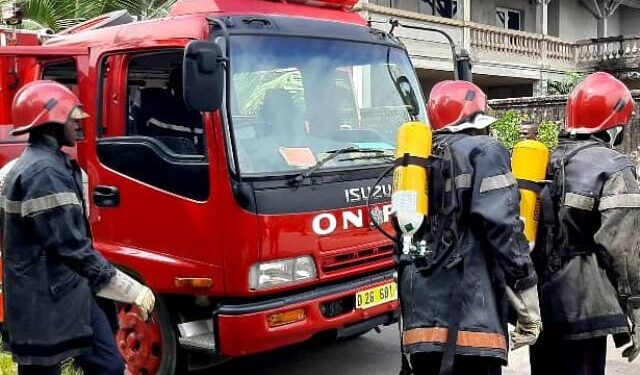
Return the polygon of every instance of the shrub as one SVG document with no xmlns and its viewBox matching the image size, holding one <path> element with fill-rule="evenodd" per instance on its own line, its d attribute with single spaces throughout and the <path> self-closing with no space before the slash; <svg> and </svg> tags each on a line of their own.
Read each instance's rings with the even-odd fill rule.
<svg viewBox="0 0 640 375">
<path fill-rule="evenodd" d="M 558 146 L 558 137 L 561 126 L 560 122 L 548 120 L 544 120 L 540 125 L 538 129 L 537 140 L 544 144 L 551 150 Z"/>
<path fill-rule="evenodd" d="M 0 375 L 13 375 L 17 374 L 17 367 L 13 361 L 10 353 L 4 352 L 1 351 L 1 344 L 0 346 Z M 74 367 L 72 361 L 67 361 L 63 366 L 63 370 L 62 375 L 82 375 L 82 371 Z"/>
<path fill-rule="evenodd" d="M 559 81 L 552 81 L 548 82 L 548 95 L 565 95 L 570 94 L 573 89 L 586 78 L 586 74 L 573 71 L 566 74 L 563 80 Z"/>
<path fill-rule="evenodd" d="M 509 110 L 499 117 L 497 121 L 492 126 L 492 132 L 503 145 L 511 150 L 521 139 L 520 133 L 523 122 L 530 121 L 529 116 L 520 113 L 514 110 Z M 561 126 L 560 122 L 548 120 L 544 120 L 539 125 L 536 139 L 547 146 L 551 150 L 558 146 L 558 136 Z"/>
<path fill-rule="evenodd" d="M 509 110 L 502 115 L 492 126 L 492 131 L 496 137 L 503 145 L 511 150 L 520 139 L 520 129 L 522 122 L 528 119 L 528 117 L 513 110 Z"/>
<path fill-rule="evenodd" d="M 6 353 L 0 352 L 0 374 L 5 375 L 16 374 L 17 372 L 16 366 L 14 364 L 12 360 L 11 355 Z"/>
</svg>

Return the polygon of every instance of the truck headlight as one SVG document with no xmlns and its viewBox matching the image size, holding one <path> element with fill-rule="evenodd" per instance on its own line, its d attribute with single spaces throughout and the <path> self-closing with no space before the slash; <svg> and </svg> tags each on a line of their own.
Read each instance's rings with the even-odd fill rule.
<svg viewBox="0 0 640 375">
<path fill-rule="evenodd" d="M 315 263 L 312 257 L 308 256 L 302 256 L 302 257 L 257 263 L 252 266 L 250 271 L 249 280 L 250 288 L 254 290 L 259 290 L 301 282 L 308 280 L 315 279 L 317 275 Z"/>
</svg>

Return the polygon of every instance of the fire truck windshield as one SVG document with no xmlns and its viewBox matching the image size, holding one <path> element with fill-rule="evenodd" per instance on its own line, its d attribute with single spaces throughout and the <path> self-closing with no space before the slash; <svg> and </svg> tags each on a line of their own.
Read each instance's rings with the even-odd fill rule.
<svg viewBox="0 0 640 375">
<path fill-rule="evenodd" d="M 394 150 L 397 130 L 405 122 L 411 120 L 411 109 L 407 107 L 397 87 L 398 77 L 409 81 L 418 95 L 420 91 L 414 71 L 404 50 L 390 46 L 329 39 L 278 36 L 236 35 L 231 40 L 231 110 L 240 169 L 243 175 L 271 173 L 293 174 L 315 166 L 319 169 L 334 168 L 349 168 L 387 163 Z M 345 152 L 321 165 L 316 165 L 337 150 L 346 148 L 355 152 Z M 425 121 L 426 115 L 423 98 L 419 96 L 418 120 Z M 374 154 L 361 151 L 368 149 L 375 150 Z"/>
</svg>

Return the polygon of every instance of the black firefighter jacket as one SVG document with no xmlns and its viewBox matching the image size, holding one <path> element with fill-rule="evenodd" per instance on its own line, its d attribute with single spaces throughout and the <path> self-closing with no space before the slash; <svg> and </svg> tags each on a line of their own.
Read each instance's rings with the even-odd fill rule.
<svg viewBox="0 0 640 375">
<path fill-rule="evenodd" d="M 453 163 L 442 189 L 438 188 L 437 175 L 430 176 L 430 220 L 443 215 L 439 201 L 453 189 L 459 203 L 457 222 L 457 247 L 449 260 L 442 266 L 427 274 L 416 269 L 416 263 L 410 265 L 400 272 L 400 292 L 404 323 L 403 342 L 404 351 L 410 354 L 421 352 L 442 352 L 445 345 L 452 317 L 459 313 L 460 320 L 456 354 L 498 358 L 506 363 L 508 346 L 507 317 L 508 303 L 504 292 L 507 285 L 517 291 L 536 286 L 537 278 L 529 253 L 529 247 L 523 233 L 523 224 L 519 218 L 519 193 L 517 183 L 511 172 L 509 152 L 494 139 L 486 136 L 471 136 L 463 134 L 440 134 L 435 137 L 434 151 L 444 144 L 449 144 Z M 456 290 L 462 293 L 460 303 L 454 303 Z M 454 261 L 458 256 L 462 256 L 462 263 Z M 441 216 L 438 220 L 447 220 Z"/>
<path fill-rule="evenodd" d="M 28 143 L 25 150 L 9 173 L 0 199 L 2 204 L 4 277 L 6 322 L 8 337 L 3 337 L 18 364 L 45 365 L 57 364 L 60 360 L 89 352 L 92 345 L 92 330 L 90 324 L 90 311 L 92 291 L 100 290 L 115 275 L 115 269 L 93 248 L 88 221 L 84 213 L 81 173 L 76 163 L 60 150 L 53 138 L 44 136 Z"/>
<path fill-rule="evenodd" d="M 624 311 L 627 297 L 640 296 L 640 191 L 633 162 L 626 156 L 594 140 L 563 140 L 553 153 L 550 164 L 556 172 L 547 177 L 554 180 L 555 189 L 550 194 L 555 210 L 543 205 L 543 216 L 548 216 L 548 211 L 555 212 L 559 232 L 555 235 L 547 224 L 541 226 L 533 256 L 541 282 L 539 290 L 544 330 L 546 335 L 575 340 L 614 334 L 620 346 L 627 340 L 628 324 Z"/>
</svg>

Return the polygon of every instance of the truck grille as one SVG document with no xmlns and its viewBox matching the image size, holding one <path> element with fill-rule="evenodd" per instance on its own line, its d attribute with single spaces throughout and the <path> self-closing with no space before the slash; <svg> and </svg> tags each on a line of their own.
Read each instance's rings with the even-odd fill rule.
<svg viewBox="0 0 640 375">
<path fill-rule="evenodd" d="M 355 250 L 350 252 L 334 255 L 326 256 L 321 259 L 321 269 L 325 274 L 329 274 L 351 268 L 390 259 L 393 254 L 393 244 L 384 246 L 366 249 Z"/>
</svg>

